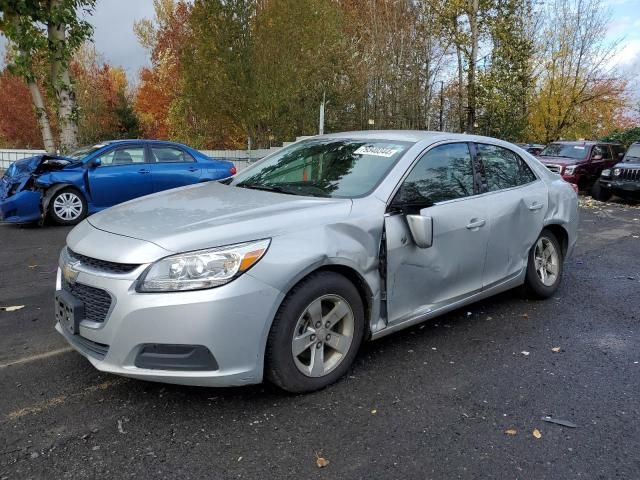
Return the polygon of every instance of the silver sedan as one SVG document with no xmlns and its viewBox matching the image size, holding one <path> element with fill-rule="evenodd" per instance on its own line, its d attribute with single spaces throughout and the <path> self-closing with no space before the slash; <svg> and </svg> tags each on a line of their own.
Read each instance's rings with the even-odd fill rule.
<svg viewBox="0 0 640 480">
<path fill-rule="evenodd" d="M 312 391 L 334 382 L 348 370 L 363 341 L 378 338 L 503 291 L 522 286 L 532 297 L 551 297 L 561 282 L 564 259 L 571 253 L 576 239 L 577 196 L 572 186 L 540 164 L 533 156 L 512 144 L 486 137 L 431 132 L 367 131 L 318 136 L 295 143 L 262 160 L 223 184 L 212 182 L 151 195 L 114 207 L 86 219 L 70 233 L 60 257 L 55 303 L 56 329 L 99 370 L 140 379 L 190 385 L 225 386 L 258 383 L 265 378 L 290 392 Z"/>
</svg>

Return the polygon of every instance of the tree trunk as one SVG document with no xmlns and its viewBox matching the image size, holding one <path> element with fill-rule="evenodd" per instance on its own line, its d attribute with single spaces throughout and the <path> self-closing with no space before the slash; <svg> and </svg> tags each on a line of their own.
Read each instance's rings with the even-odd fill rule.
<svg viewBox="0 0 640 480">
<path fill-rule="evenodd" d="M 467 111 L 467 122 L 466 129 L 467 133 L 473 133 L 475 128 L 476 116 L 476 88 L 475 79 L 478 48 L 478 22 L 479 0 L 470 0 L 470 4 L 471 10 L 468 14 L 469 23 L 471 38 L 471 51 L 469 61 L 468 71 L 467 100 L 468 104 Z"/>
<path fill-rule="evenodd" d="M 48 38 L 52 49 L 51 68 L 51 80 L 58 104 L 58 115 L 60 130 L 60 148 L 64 154 L 78 147 L 78 130 L 76 100 L 68 68 L 68 60 L 65 53 L 66 36 L 65 31 L 65 25 L 58 23 L 49 23 L 48 28 Z M 50 7 L 52 11 L 60 7 L 61 0 L 50 0 Z"/>
<path fill-rule="evenodd" d="M 463 112 L 464 105 L 463 86 L 464 83 L 463 78 L 463 67 L 462 52 L 460 46 L 456 45 L 457 60 L 458 66 L 458 110 L 459 132 L 463 132 L 465 130 L 464 125 L 465 124 Z"/>
<path fill-rule="evenodd" d="M 35 81 L 28 81 L 28 87 L 30 91 L 42 137 L 44 147 L 47 153 L 53 154 L 56 153 L 55 142 L 52 133 L 49 120 L 41 92 Z"/>
</svg>

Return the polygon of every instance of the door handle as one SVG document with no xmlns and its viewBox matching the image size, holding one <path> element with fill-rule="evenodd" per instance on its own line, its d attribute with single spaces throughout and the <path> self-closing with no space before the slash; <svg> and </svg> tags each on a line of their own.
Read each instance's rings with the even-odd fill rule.
<svg viewBox="0 0 640 480">
<path fill-rule="evenodd" d="M 150 170 L 142 169 L 141 169 L 137 171 L 139 172 L 137 173 L 143 174 L 150 173 Z"/>
<path fill-rule="evenodd" d="M 535 202 L 529 206 L 528 209 L 531 211 L 535 211 L 539 210 L 543 208 L 543 204 L 538 202 Z"/>
<path fill-rule="evenodd" d="M 187 170 L 190 172 L 195 172 L 199 169 L 192 167 L 191 167 Z"/>
<path fill-rule="evenodd" d="M 472 219 L 470 223 L 465 227 L 470 230 L 479 228 L 485 225 L 485 223 L 486 223 L 484 219 Z"/>
</svg>

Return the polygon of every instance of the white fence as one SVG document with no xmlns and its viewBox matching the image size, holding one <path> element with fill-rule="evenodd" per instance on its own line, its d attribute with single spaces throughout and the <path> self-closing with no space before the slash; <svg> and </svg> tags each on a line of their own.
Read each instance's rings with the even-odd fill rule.
<svg viewBox="0 0 640 480">
<path fill-rule="evenodd" d="M 273 147 L 269 149 L 245 150 L 201 150 L 202 154 L 218 159 L 222 159 L 232 161 L 236 167 L 238 171 L 240 171 L 253 163 L 269 154 L 281 149 L 283 147 Z M 0 149 L 0 172 L 6 170 L 12 162 L 35 155 L 47 153 L 43 150 Z"/>
</svg>

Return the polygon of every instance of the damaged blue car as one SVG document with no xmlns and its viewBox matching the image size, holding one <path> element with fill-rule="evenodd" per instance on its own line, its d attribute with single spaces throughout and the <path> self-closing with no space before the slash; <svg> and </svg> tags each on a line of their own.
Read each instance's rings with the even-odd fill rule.
<svg viewBox="0 0 640 480">
<path fill-rule="evenodd" d="M 228 178 L 237 172 L 232 162 L 210 158 L 198 151 L 179 143 L 150 140 L 115 140 L 80 149 L 66 156 L 40 155 L 13 162 L 0 181 L 0 220 L 13 223 L 41 222 L 48 218 L 58 225 L 75 225 L 88 215 L 129 200 L 156 192 L 197 183 Z"/>
</svg>

